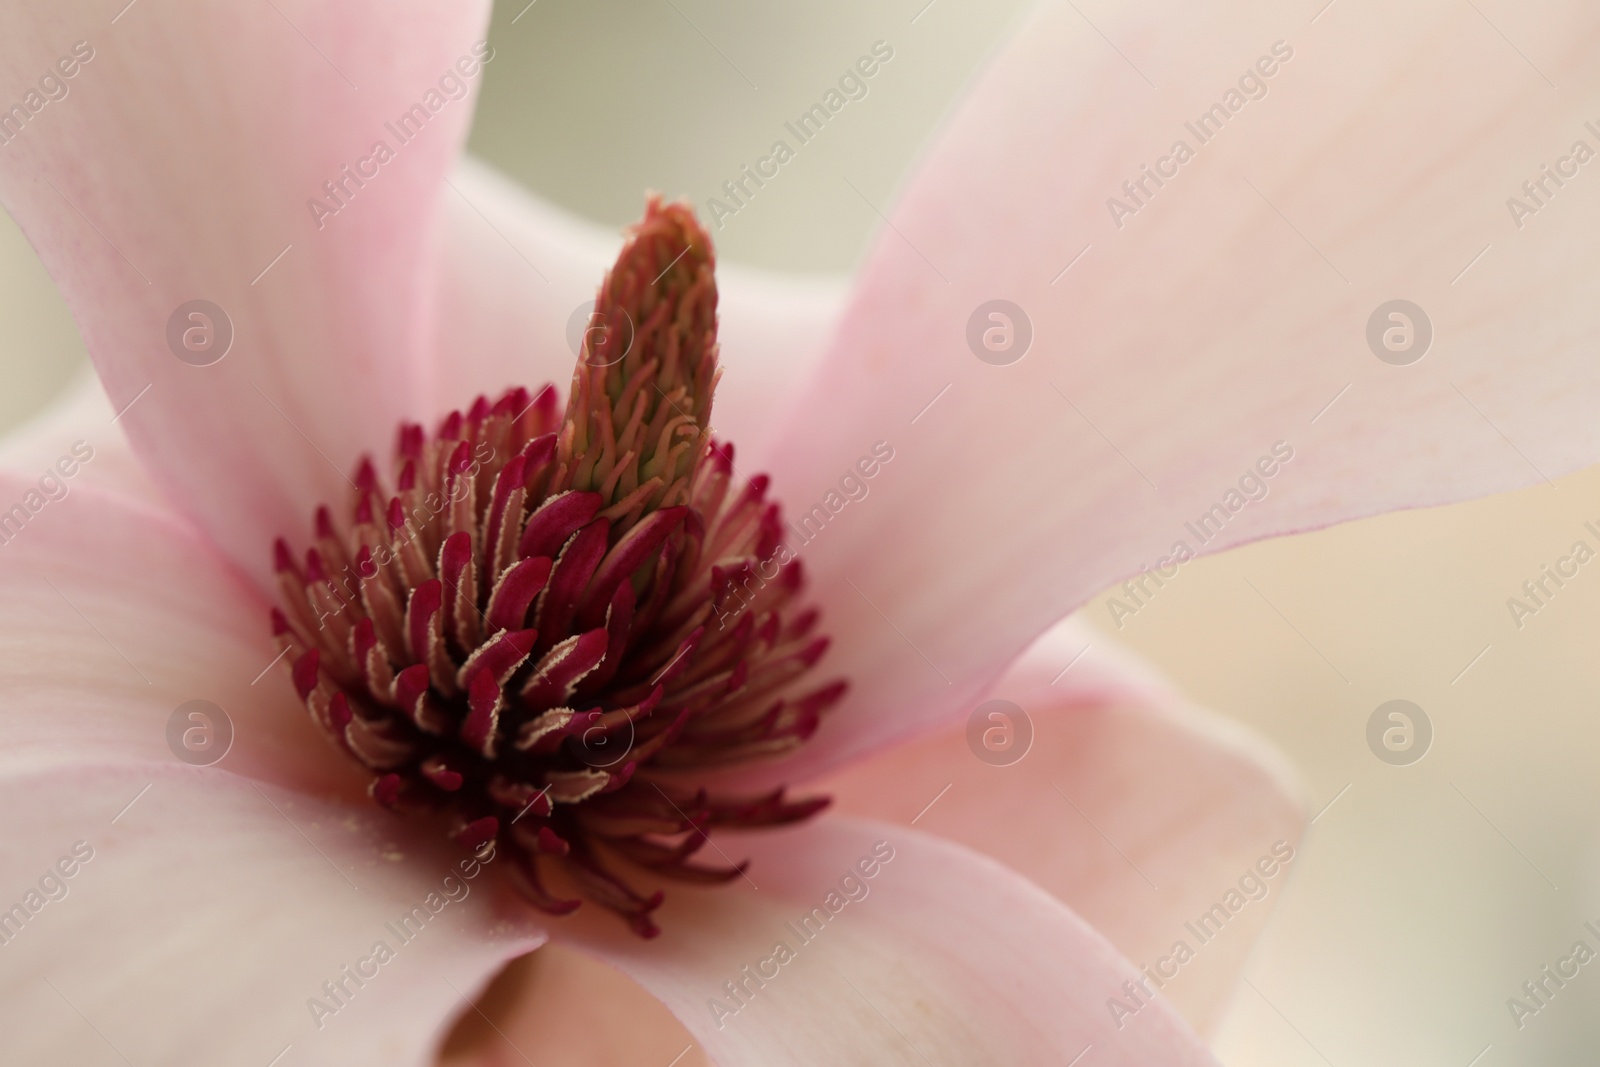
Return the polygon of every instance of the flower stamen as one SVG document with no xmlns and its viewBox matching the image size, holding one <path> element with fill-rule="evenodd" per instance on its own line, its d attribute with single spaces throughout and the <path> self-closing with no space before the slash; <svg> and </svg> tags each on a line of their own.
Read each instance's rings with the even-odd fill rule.
<svg viewBox="0 0 1600 1067">
<path fill-rule="evenodd" d="M 814 610 L 795 610 L 803 580 L 764 475 L 735 490 L 732 447 L 708 436 L 717 366 L 715 256 L 688 207 L 652 199 L 603 284 L 564 411 L 554 388 L 512 390 L 445 417 L 433 434 L 408 423 L 397 434 L 392 490 L 369 459 L 361 461 L 345 524 L 320 507 L 303 565 L 280 539 L 274 556 L 282 604 L 271 618 L 297 692 L 317 724 L 370 774 L 373 800 L 397 812 L 448 813 L 456 840 L 473 849 L 492 841 L 511 858 L 512 881 L 535 906 L 560 916 L 580 905 L 550 879 L 623 916 L 638 935 L 653 936 L 662 892 L 635 888 L 637 873 L 693 883 L 725 882 L 743 874 L 744 864 L 708 866 L 693 861 L 712 828 L 777 826 L 810 817 L 827 799 L 790 800 L 782 788 L 757 796 L 722 796 L 696 783 L 696 774 L 787 752 L 807 740 L 846 685 L 804 681 L 826 650 Z"/>
</svg>

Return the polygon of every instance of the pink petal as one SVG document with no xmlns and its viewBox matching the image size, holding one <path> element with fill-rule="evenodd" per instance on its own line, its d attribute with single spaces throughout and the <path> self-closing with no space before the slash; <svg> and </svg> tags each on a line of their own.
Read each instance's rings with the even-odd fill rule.
<svg viewBox="0 0 1600 1067">
<path fill-rule="evenodd" d="M 266 1063 L 291 1044 L 295 1063 L 392 1065 L 423 1062 L 443 1023 L 505 962 L 543 940 L 523 905 L 503 900 L 492 876 L 466 880 L 461 855 L 433 826 L 404 823 L 373 807 L 353 770 L 312 727 L 276 668 L 258 597 L 187 525 L 87 486 L 42 507 L 0 551 L 0 673 L 7 695 L 0 721 L 0 806 L 12 814 L 0 863 L 0 932 L 6 965 L 0 972 L 0 1021 L 8 1062 L 97 1063 Z M 233 746 L 212 766 L 187 766 L 167 744 L 174 710 L 192 700 L 211 701 L 233 722 Z M 384 940 L 396 955 L 321 1023 L 306 1002 Z M 462 898 L 440 907 L 407 944 L 386 928 L 433 891 Z M 64 880 L 46 876 L 81 840 L 93 855 Z M 0 473 L 0 500 L 26 499 L 27 482 Z"/>
<path fill-rule="evenodd" d="M 115 408 L 133 404 L 120 421 L 158 481 L 239 562 L 263 579 L 270 574 L 270 542 L 289 523 L 307 521 L 317 501 L 345 495 L 345 476 L 363 450 L 386 450 L 399 418 L 413 407 L 435 307 L 431 297 L 434 204 L 471 116 L 471 97 L 452 100 L 437 92 L 441 76 L 467 87 L 451 70 L 485 28 L 487 3 L 356 2 L 331 6 L 299 0 L 224 6 L 189 1 L 131 6 L 113 23 L 86 24 L 71 7 L 42 2 L 9 3 L 0 14 L 0 63 L 26 77 L 67 87 L 66 98 L 46 104 L 0 150 L 0 197 L 31 239 L 67 299 Z M 221 307 L 232 324 L 233 346 L 219 363 L 194 367 L 169 350 L 168 328 L 180 306 L 200 298 Z M 387 127 L 432 89 L 443 106 L 405 143 Z M 381 139 L 395 155 L 358 188 L 340 170 L 370 156 Z M 316 218 L 310 206 L 336 178 L 351 192 L 336 216 Z M 71 79 L 59 80 L 57 63 L 83 40 Z"/>
<path fill-rule="evenodd" d="M 654 942 L 640 942 L 608 916 L 578 917 L 552 931 L 560 940 L 580 945 L 624 971 L 666 1003 L 713 1059 L 725 1065 L 848 1063 L 1065 1064 L 1092 1045 L 1097 1064 L 1214 1064 L 1203 1045 L 1164 1001 L 1140 999 L 1141 1008 L 1118 1029 L 1106 1004 L 1137 973 L 1099 934 L 1057 900 L 991 859 L 917 831 L 868 821 L 825 819 L 798 829 L 717 839 L 718 848 L 732 858 L 751 857 L 753 881 L 706 891 L 676 887 L 657 916 L 664 933 Z M 780 965 L 773 955 L 781 942 L 794 957 Z M 823 910 L 801 934 L 795 932 L 814 907 Z M 724 983 L 747 982 L 736 1001 Z"/>
<path fill-rule="evenodd" d="M 1055 626 L 998 682 L 990 696 L 1022 709 L 1032 730 L 1007 707 L 999 720 L 980 715 L 979 745 L 996 763 L 984 762 L 970 746 L 967 723 L 853 766 L 815 785 L 843 812 L 907 824 L 986 854 L 1028 877 L 1071 907 L 1135 963 L 1157 967 L 1170 979 L 1161 992 L 1202 1034 L 1213 1031 L 1294 863 L 1279 862 L 1298 843 L 1305 817 L 1300 786 L 1280 755 L 1234 723 L 1194 707 L 1100 634 L 1074 621 Z M 1247 893 L 1233 898 L 1241 907 L 1207 919 L 1205 944 L 1190 928 L 1245 880 Z M 1180 963 L 1172 949 L 1182 940 L 1195 956 Z M 990 731 L 996 750 L 983 749 L 983 731 Z"/>
<path fill-rule="evenodd" d="M 384 813 L 266 787 L 220 769 L 189 769 L 170 759 L 160 765 L 132 761 L 0 776 L 0 804 L 27 817 L 12 820 L 1 868 L 9 894 L 0 906 L 21 905 L 80 840 L 94 855 L 71 876 L 43 887 L 68 894 L 37 909 L 3 947 L 7 965 L 0 973 L 0 1019 L 9 1062 L 26 1063 L 137 1063 L 267 1063 L 289 1045 L 293 1064 L 387 1067 L 425 1063 L 442 1026 L 502 963 L 541 943 L 524 904 L 501 896 L 490 866 L 465 879 L 467 853 L 439 848 L 433 835 L 406 828 Z M 391 928 L 415 906 L 425 908 L 404 942 Z M 349 996 L 332 1001 L 322 984 L 343 978 Z M 345 967 L 377 971 L 359 986 L 341 973 Z M 369 964 L 380 940 L 395 958 Z M 159 707 L 134 707 L 159 723 Z M 313 1011 L 312 997 L 336 1011 Z"/>
<path fill-rule="evenodd" d="M 50 470 L 71 489 L 90 484 L 165 509 L 165 502 L 139 461 L 117 423 L 112 421 L 116 416 L 95 373 L 86 367 L 69 383 L 61 395 L 29 421 L 7 432 L 0 440 L 0 465 L 38 480 Z M 92 454 L 88 463 L 79 459 L 83 454 Z M 72 451 L 75 444 L 79 449 L 77 456 Z"/>
<path fill-rule="evenodd" d="M 762 454 L 781 427 L 774 413 L 786 410 L 823 359 L 843 308 L 846 286 L 835 278 L 787 275 L 724 263 L 718 267 L 719 303 L 719 343 L 723 369 L 712 417 L 717 438 L 732 442 L 740 452 L 735 461 L 748 476 L 763 470 L 749 467 L 744 456 Z"/>
<path fill-rule="evenodd" d="M 479 393 L 495 395 L 516 383 L 534 390 L 548 383 L 565 392 L 577 358 L 567 341 L 567 322 L 583 302 L 592 300 L 621 243 L 621 235 L 579 219 L 540 199 L 483 162 L 464 156 L 454 168 L 443 204 L 444 224 L 437 280 L 439 309 L 431 363 L 429 393 L 440 413 L 461 407 Z"/>
<path fill-rule="evenodd" d="M 310 721 L 281 669 L 267 623 L 268 603 L 184 520 L 85 484 L 61 499 L 51 501 L 27 477 L 4 471 L 0 476 L 0 500 L 18 505 L 0 516 L 0 601 L 7 605 L 0 644 L 0 676 L 13 696 L 0 719 L 0 766 L 32 772 L 44 767 L 129 761 L 155 765 L 174 762 L 166 740 L 167 719 L 178 706 L 194 699 L 211 701 L 224 709 L 236 731 L 225 765 L 236 773 L 363 803 L 364 782 Z"/>
<path fill-rule="evenodd" d="M 565 391 L 576 359 L 569 328 L 573 315 L 594 296 L 620 245 L 620 234 L 566 214 L 470 156 L 455 169 L 445 203 L 447 224 L 440 276 L 440 310 L 431 391 L 440 412 L 463 405 L 476 393 L 494 394 L 515 383 L 535 389 L 548 382 Z M 723 371 L 713 417 L 715 434 L 747 451 L 768 442 L 775 428 L 772 411 L 787 401 L 821 359 L 842 301 L 843 285 L 835 279 L 784 276 L 724 262 L 718 265 L 720 336 Z"/>
<path fill-rule="evenodd" d="M 1600 198 L 1568 187 L 1519 232 L 1504 199 L 1581 136 L 1596 147 L 1579 92 L 1556 93 L 1468 6 L 1330 12 L 1315 25 L 1283 29 L 1249 5 L 1166 4 L 1101 18 L 1097 34 L 1070 5 L 1041 5 L 956 112 L 879 236 L 826 361 L 775 445 L 751 467 L 768 467 L 792 518 L 833 500 L 824 530 L 801 548 L 836 646 L 825 665 L 853 686 L 789 769 L 802 776 L 962 715 L 1033 638 L 1106 585 L 1159 563 L 1180 539 L 1201 552 L 1398 508 L 1436 504 L 1525 485 L 1600 460 L 1599 309 L 1586 295 L 1600 278 Z M 1119 230 L 1106 201 L 1168 147 L 1263 54 L 1273 63 L 1268 97 L 1249 103 Z M 1515 29 L 1518 45 L 1556 85 L 1590 85 L 1600 16 L 1591 5 L 1562 4 L 1527 13 Z M 1380 362 L 1365 340 L 1369 316 L 1394 297 L 1421 303 L 1437 332 L 1431 353 L 1410 367 Z M 999 297 L 1026 308 L 1035 338 L 1024 359 L 1004 367 L 980 362 L 965 335 L 979 305 Z M 880 441 L 894 451 L 859 501 L 845 502 L 840 484 Z M 1265 499 L 1247 505 L 1239 482 L 1259 462 L 1275 471 Z M 1185 528 L 1236 491 L 1207 543 Z M 1283 35 L 1294 58 L 1272 61 L 1273 39 Z M 1152 93 L 1130 62 L 1164 90 Z"/>
</svg>

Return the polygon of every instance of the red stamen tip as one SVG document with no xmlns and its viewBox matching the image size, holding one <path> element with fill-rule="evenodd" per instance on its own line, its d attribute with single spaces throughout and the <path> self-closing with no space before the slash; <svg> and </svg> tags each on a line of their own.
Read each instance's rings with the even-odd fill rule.
<svg viewBox="0 0 1600 1067">
<path fill-rule="evenodd" d="M 367 456 L 362 456 L 354 480 L 357 489 L 362 492 L 372 492 L 376 490 L 377 484 L 377 473 L 371 458 Z"/>
<path fill-rule="evenodd" d="M 554 832 L 548 826 L 540 827 L 537 838 L 538 851 L 543 854 L 564 856 L 570 852 L 570 844 Z"/>
<path fill-rule="evenodd" d="M 491 815 L 470 821 L 456 833 L 456 840 L 469 850 L 475 851 L 496 838 L 499 831 L 499 820 Z"/>
<path fill-rule="evenodd" d="M 389 773 L 376 779 L 371 783 L 370 792 L 374 800 L 384 807 L 393 809 L 397 806 L 404 782 L 401 776 L 396 773 Z"/>
<path fill-rule="evenodd" d="M 296 569 L 291 551 L 286 541 L 280 537 L 275 540 L 273 545 L 274 557 L 274 568 L 277 573 L 292 572 Z"/>
<path fill-rule="evenodd" d="M 420 459 L 425 438 L 425 431 L 422 425 L 414 423 L 402 423 L 398 431 L 397 453 L 401 456 L 411 460 Z"/>
<path fill-rule="evenodd" d="M 292 679 L 298 695 L 302 701 L 311 695 L 317 684 L 320 660 L 320 651 L 313 648 L 295 661 L 292 671 Z"/>
</svg>

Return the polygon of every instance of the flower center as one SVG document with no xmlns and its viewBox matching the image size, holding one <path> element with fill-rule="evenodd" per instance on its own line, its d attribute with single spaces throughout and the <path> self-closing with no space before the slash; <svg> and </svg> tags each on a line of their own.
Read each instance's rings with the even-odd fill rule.
<svg viewBox="0 0 1600 1067">
<path fill-rule="evenodd" d="M 347 523 L 320 507 L 303 567 L 280 539 L 275 560 L 284 610 L 273 610 L 273 632 L 288 650 L 294 684 L 316 723 L 372 775 L 371 796 L 396 812 L 449 813 L 455 838 L 472 849 L 496 842 L 521 893 L 547 913 L 568 914 L 585 897 L 621 914 L 639 936 L 654 936 L 662 892 L 637 889 L 638 877 L 714 884 L 740 877 L 744 864 L 707 866 L 693 860 L 713 827 L 762 827 L 804 820 L 827 804 L 826 798 L 788 800 L 782 788 L 757 796 L 722 796 L 696 784 L 696 773 L 786 752 L 809 738 L 846 683 L 809 684 L 805 678 L 827 648 L 814 611 L 795 609 L 803 578 L 762 475 L 738 485 L 731 446 L 708 438 L 717 366 L 715 265 L 710 241 L 687 207 L 652 199 L 603 284 L 563 414 L 551 385 L 534 395 L 521 387 L 448 416 L 431 436 L 419 424 L 400 427 L 392 492 L 368 458 L 361 463 Z"/>
</svg>

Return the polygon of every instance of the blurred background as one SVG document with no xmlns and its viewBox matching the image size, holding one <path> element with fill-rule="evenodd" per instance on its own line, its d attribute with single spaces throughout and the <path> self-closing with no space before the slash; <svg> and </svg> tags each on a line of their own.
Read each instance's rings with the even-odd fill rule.
<svg viewBox="0 0 1600 1067">
<path fill-rule="evenodd" d="M 1506 1001 L 1585 937 L 1584 919 L 1600 924 L 1597 855 L 1600 660 L 1592 643 L 1600 609 L 1600 566 L 1586 567 L 1518 630 L 1505 602 L 1581 537 L 1596 543 L 1582 523 L 1600 520 L 1600 469 L 1514 494 L 1442 509 L 1389 516 L 1242 549 L 1189 565 L 1118 631 L 1101 596 L 1084 608 L 1086 617 L 1153 660 L 1195 699 L 1264 733 L 1302 770 L 1317 817 L 1216 1047 L 1230 1067 L 1403 1064 L 1445 1067 L 1592 1064 L 1600 1047 L 1600 965 L 1587 967 L 1519 1030 Z M 637 217 L 645 188 L 691 197 L 700 207 L 878 40 L 894 50 L 867 90 L 715 234 L 722 259 L 796 272 L 844 274 L 858 261 L 899 181 L 948 106 L 1024 7 L 1020 0 L 902 0 L 870 6 L 827 0 L 781 7 L 720 0 L 513 0 L 500 6 L 470 150 L 562 206 L 616 228 Z M 84 350 L 66 308 L 15 226 L 0 217 L 0 428 L 13 426 L 49 403 L 84 366 Z M 1431 720 L 1434 736 L 1425 758 L 1405 767 L 1382 762 L 1367 745 L 1367 721 L 1382 702 L 1412 700 Z M 1080 11 L 1091 22 L 1103 4 L 1083 2 Z"/>
</svg>

